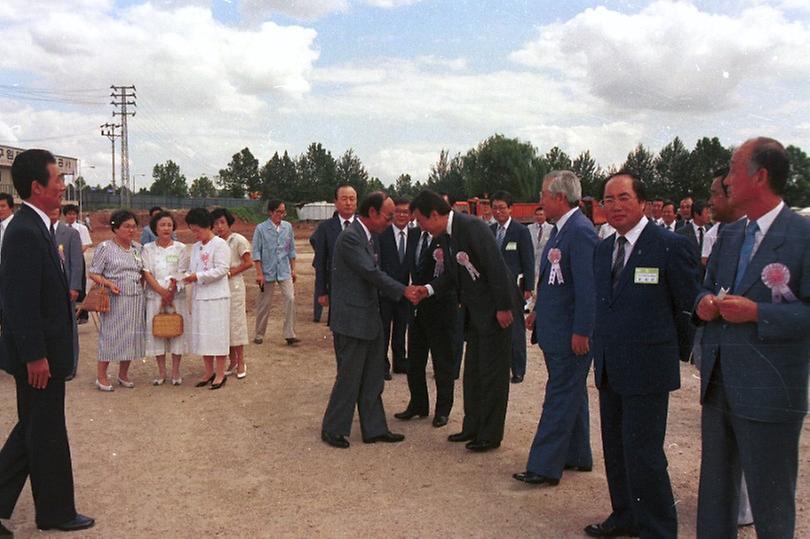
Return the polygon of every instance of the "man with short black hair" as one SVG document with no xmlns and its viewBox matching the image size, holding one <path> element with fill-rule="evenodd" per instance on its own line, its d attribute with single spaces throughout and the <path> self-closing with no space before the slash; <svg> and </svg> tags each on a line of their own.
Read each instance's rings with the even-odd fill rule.
<svg viewBox="0 0 810 539">
<path fill-rule="evenodd" d="M 78 221 L 79 209 L 77 205 L 73 204 L 65 204 L 62 209 L 62 213 L 65 218 L 65 225 L 69 228 L 77 230 L 79 234 L 83 253 L 92 245 L 92 240 L 88 228 L 82 223 Z"/>
<path fill-rule="evenodd" d="M 675 206 L 673 202 L 669 201 L 665 201 L 662 208 L 661 217 L 661 221 L 660 226 L 669 231 L 673 233 L 676 229 L 677 223 L 676 217 Z"/>
<path fill-rule="evenodd" d="M 151 217 L 160 212 L 164 210 L 160 207 L 156 206 L 149 209 L 149 218 L 147 221 L 147 225 L 143 228 L 140 240 L 140 243 L 143 245 L 155 241 L 157 237 L 148 224 Z"/>
</svg>

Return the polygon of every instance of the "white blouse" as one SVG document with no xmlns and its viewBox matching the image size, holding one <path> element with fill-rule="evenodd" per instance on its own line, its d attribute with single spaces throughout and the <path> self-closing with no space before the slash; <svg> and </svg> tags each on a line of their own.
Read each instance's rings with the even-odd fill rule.
<svg viewBox="0 0 810 539">
<path fill-rule="evenodd" d="M 227 276 L 230 269 L 231 250 L 222 238 L 215 236 L 205 245 L 198 241 L 193 245 L 190 263 L 188 272 L 197 274 L 197 280 L 194 287 L 193 298 L 199 300 L 230 298 L 230 289 Z"/>
<path fill-rule="evenodd" d="M 189 268 L 190 260 L 189 250 L 183 242 L 173 241 L 168 247 L 161 247 L 155 242 L 151 242 L 143 246 L 142 256 L 144 261 L 144 270 L 150 273 L 162 287 L 168 288 L 172 278 L 176 280 L 178 289 L 177 296 L 182 297 L 184 291 L 182 279 Z M 146 288 L 148 297 L 155 299 L 160 299 L 158 293 L 147 284 Z"/>
</svg>

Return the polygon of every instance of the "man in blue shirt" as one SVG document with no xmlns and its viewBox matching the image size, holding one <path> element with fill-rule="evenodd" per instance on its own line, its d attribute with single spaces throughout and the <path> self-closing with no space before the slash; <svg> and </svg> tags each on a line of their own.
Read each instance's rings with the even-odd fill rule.
<svg viewBox="0 0 810 539">
<path fill-rule="evenodd" d="M 252 254 L 255 266 L 257 283 L 260 288 L 256 313 L 256 321 L 254 342 L 261 345 L 266 329 L 273 292 L 272 283 L 278 283 L 284 297 L 284 314 L 283 335 L 288 345 L 292 345 L 300 341 L 296 336 L 294 326 L 295 321 L 294 284 L 296 279 L 295 266 L 296 255 L 293 228 L 290 223 L 281 219 L 287 214 L 284 202 L 272 198 L 268 203 L 268 220 L 256 227 L 252 241 L 253 250 Z"/>
</svg>

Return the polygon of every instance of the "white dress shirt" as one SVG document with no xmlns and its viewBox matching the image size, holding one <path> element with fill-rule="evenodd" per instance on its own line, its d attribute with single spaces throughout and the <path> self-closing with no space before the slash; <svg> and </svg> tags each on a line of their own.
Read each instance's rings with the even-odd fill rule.
<svg viewBox="0 0 810 539">
<path fill-rule="evenodd" d="M 642 216 L 639 222 L 623 236 L 628 240 L 625 246 L 624 259 L 624 263 L 623 267 L 626 266 L 634 247 L 638 240 L 644 228 L 645 228 L 649 221 L 646 216 Z M 615 241 L 614 248 L 612 258 L 614 264 L 618 253 L 618 241 Z M 616 236 L 616 240 L 618 240 L 619 235 L 617 231 Z"/>
<path fill-rule="evenodd" d="M 785 206 L 784 201 L 780 200 L 779 204 L 755 221 L 758 225 L 759 229 L 755 235 L 753 249 L 751 255 L 753 257 L 771 226 L 778 215 Z M 749 219 L 747 223 L 748 224 L 752 223 Z"/>
</svg>

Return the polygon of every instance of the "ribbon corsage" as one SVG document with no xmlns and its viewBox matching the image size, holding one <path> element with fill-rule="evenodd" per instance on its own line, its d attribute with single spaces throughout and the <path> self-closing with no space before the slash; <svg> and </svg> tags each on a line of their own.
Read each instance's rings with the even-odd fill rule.
<svg viewBox="0 0 810 539">
<path fill-rule="evenodd" d="M 456 256 L 456 259 L 458 263 L 465 267 L 469 274 L 471 279 L 474 281 L 480 276 L 480 274 L 471 262 L 467 253 L 463 251 L 459 251 Z"/>
<path fill-rule="evenodd" d="M 64 264 L 65 260 L 64 248 L 63 244 L 59 244 L 57 249 L 58 251 L 59 257 Z"/>
<path fill-rule="evenodd" d="M 552 248 L 547 255 L 548 260 L 552 265 L 548 282 L 549 285 L 560 284 L 560 285 L 564 284 L 563 274 L 560 265 L 562 254 L 559 248 Z"/>
<path fill-rule="evenodd" d="M 797 300 L 796 296 L 792 292 L 788 285 L 790 278 L 790 271 L 784 264 L 778 263 L 771 263 L 764 267 L 761 274 L 761 278 L 764 284 L 771 290 L 773 303 L 781 303 L 782 301 L 793 302 Z"/>
<path fill-rule="evenodd" d="M 435 265 L 434 272 L 433 276 L 436 277 L 440 275 L 444 272 L 444 254 L 443 250 L 438 246 L 433 252 L 433 258 L 436 264 Z"/>
</svg>

